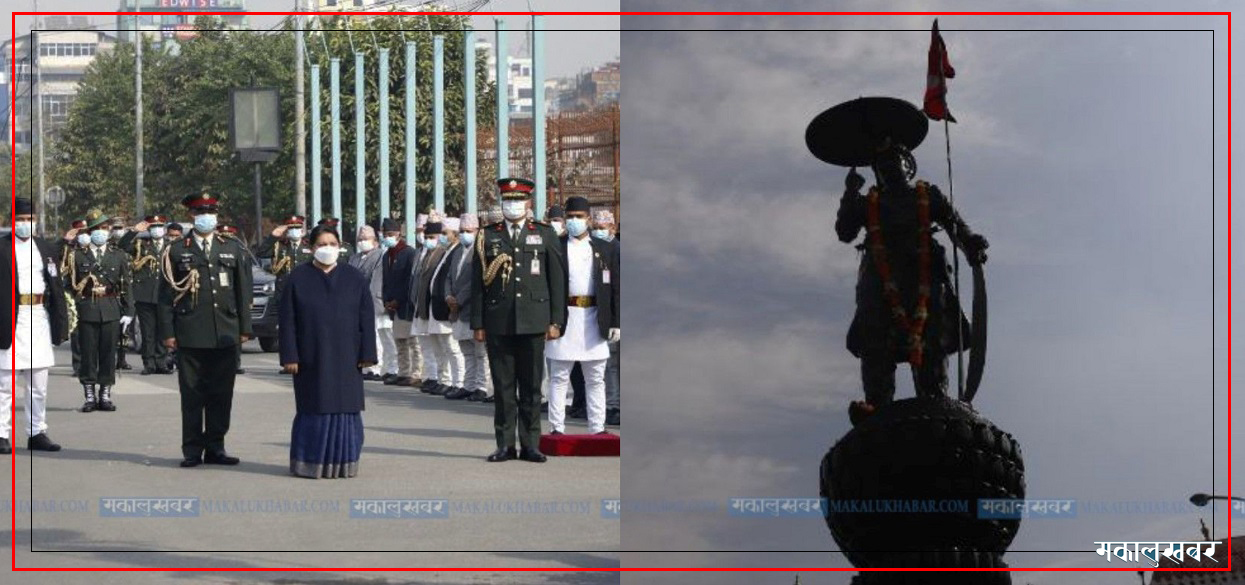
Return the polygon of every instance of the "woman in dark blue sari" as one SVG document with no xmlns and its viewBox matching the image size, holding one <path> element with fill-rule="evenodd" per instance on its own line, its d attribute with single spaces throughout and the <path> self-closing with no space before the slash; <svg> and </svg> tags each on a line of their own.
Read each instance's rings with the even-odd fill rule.
<svg viewBox="0 0 1245 585">
<path fill-rule="evenodd" d="M 364 409 L 362 369 L 376 363 L 374 310 L 368 278 L 352 266 L 337 263 L 340 253 L 340 238 L 334 229 L 321 226 L 312 231 L 310 237 L 315 259 L 293 268 L 283 292 L 279 313 L 280 357 L 283 368 L 292 373 L 297 411 L 293 425 L 291 443 L 291 474 L 312 478 L 343 478 L 356 476 L 364 434 L 360 411 Z"/>
</svg>

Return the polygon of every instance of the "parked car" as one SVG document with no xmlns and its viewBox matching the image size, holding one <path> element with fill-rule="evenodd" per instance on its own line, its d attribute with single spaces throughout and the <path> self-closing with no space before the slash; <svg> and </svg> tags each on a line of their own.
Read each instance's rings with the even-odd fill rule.
<svg viewBox="0 0 1245 585">
<path fill-rule="evenodd" d="M 253 282 L 253 302 L 251 310 L 253 332 L 264 352 L 276 352 L 278 348 L 278 330 L 277 307 L 275 301 L 276 277 L 264 269 L 263 265 L 252 257 L 254 261 L 252 266 Z"/>
</svg>

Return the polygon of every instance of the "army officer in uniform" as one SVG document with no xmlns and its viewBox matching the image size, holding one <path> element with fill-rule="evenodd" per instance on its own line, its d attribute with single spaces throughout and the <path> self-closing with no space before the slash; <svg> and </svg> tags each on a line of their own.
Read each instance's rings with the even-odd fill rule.
<svg viewBox="0 0 1245 585">
<path fill-rule="evenodd" d="M 235 465 L 240 461 L 225 452 L 224 438 L 229 428 L 236 369 L 236 346 L 251 338 L 252 276 L 246 253 L 237 240 L 219 235 L 216 231 L 217 199 L 208 193 L 187 196 L 182 202 L 194 216 L 193 233 L 169 244 L 162 259 L 163 280 L 159 310 L 159 333 L 167 348 L 177 350 L 179 387 L 181 398 L 183 467 L 194 467 L 203 463 Z"/>
<path fill-rule="evenodd" d="M 474 270 L 471 307 L 471 323 L 475 340 L 486 344 L 495 392 L 495 430 L 497 450 L 487 458 L 491 463 L 515 458 L 516 413 L 518 418 L 519 459 L 542 463 L 547 459 L 539 450 L 541 385 L 545 364 L 544 353 L 545 341 L 559 338 L 567 320 L 565 264 L 557 234 L 549 224 L 527 219 L 534 183 L 526 179 L 509 178 L 498 180 L 504 221 L 488 225 L 477 239 L 472 261 Z"/>
<path fill-rule="evenodd" d="M 166 217 L 161 215 L 148 216 L 119 239 L 118 246 L 132 257 L 133 284 L 131 288 L 140 331 L 143 366 L 141 375 L 162 374 L 171 374 L 172 370 L 168 368 L 168 351 L 157 337 L 157 310 L 161 277 L 159 264 L 166 246 L 165 233 Z"/>
<path fill-rule="evenodd" d="M 116 347 L 122 331 L 133 319 L 134 309 L 130 294 L 131 266 L 128 256 L 110 244 L 109 218 L 97 209 L 88 212 L 86 219 L 90 240 L 88 245 L 75 249 L 69 262 L 69 282 L 77 310 L 81 362 L 78 378 L 83 388 L 85 400 L 80 412 L 114 411 L 115 407 L 111 400 L 111 390 L 116 381 L 117 357 Z"/>
</svg>

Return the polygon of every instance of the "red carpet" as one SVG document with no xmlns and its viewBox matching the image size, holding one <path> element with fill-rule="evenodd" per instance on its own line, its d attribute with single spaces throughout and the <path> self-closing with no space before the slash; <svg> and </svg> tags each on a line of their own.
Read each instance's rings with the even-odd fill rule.
<svg viewBox="0 0 1245 585">
<path fill-rule="evenodd" d="M 561 435 L 542 435 L 539 450 L 546 455 L 555 456 L 620 456 L 620 437 L 612 434 L 604 435 L 582 435 L 565 434 Z"/>
</svg>

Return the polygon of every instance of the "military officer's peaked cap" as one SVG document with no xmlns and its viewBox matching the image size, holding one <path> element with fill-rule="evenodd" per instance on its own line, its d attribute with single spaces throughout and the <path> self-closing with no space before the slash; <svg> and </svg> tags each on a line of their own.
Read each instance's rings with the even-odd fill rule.
<svg viewBox="0 0 1245 585">
<path fill-rule="evenodd" d="M 237 227 L 231 224 L 225 224 L 220 226 L 220 231 L 224 233 L 231 234 L 237 234 L 238 230 Z"/>
<path fill-rule="evenodd" d="M 183 198 L 182 204 L 193 211 L 217 211 L 219 201 L 216 197 L 205 192 L 189 195 Z"/>
<path fill-rule="evenodd" d="M 85 219 L 77 219 L 72 222 L 71 227 L 75 229 L 85 229 L 87 224 Z"/>
<path fill-rule="evenodd" d="M 150 225 L 148 226 L 153 226 L 164 225 L 168 222 L 168 218 L 165 215 L 150 215 L 145 217 L 144 221 Z"/>
<path fill-rule="evenodd" d="M 305 217 L 297 215 L 293 215 L 284 220 L 284 225 L 289 226 L 301 226 L 305 224 Z"/>
<path fill-rule="evenodd" d="M 322 218 L 318 221 L 317 225 L 326 225 L 330 226 L 335 227 L 339 224 L 339 219 L 335 217 L 331 216 L 327 216 Z"/>
<path fill-rule="evenodd" d="M 499 190 L 503 199 L 525 199 L 531 195 L 535 188 L 535 183 L 530 180 L 522 178 L 504 178 L 497 181 Z"/>
<path fill-rule="evenodd" d="M 99 209 L 90 209 L 85 216 L 85 229 L 93 229 L 108 224 L 111 219 Z"/>
</svg>

